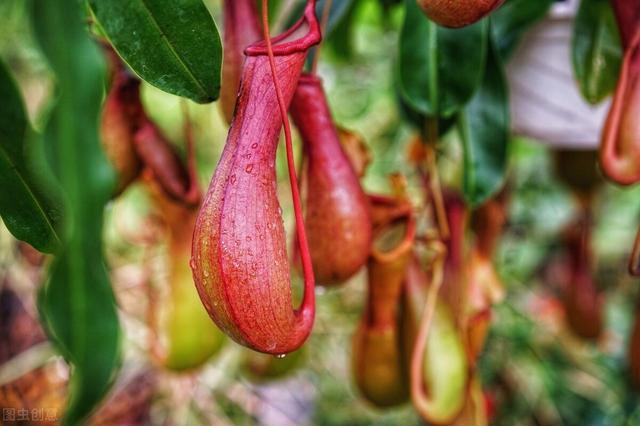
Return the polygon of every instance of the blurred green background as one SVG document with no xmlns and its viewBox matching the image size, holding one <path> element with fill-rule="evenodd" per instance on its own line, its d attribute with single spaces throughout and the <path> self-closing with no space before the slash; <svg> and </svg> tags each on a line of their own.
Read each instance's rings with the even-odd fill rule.
<svg viewBox="0 0 640 426">
<path fill-rule="evenodd" d="M 598 343 L 587 343 L 573 336 L 565 326 L 558 296 L 561 288 L 553 269 L 560 250 L 559 235 L 576 212 L 575 200 L 554 174 L 551 148 L 531 140 L 513 137 L 510 147 L 510 183 L 513 192 L 507 227 L 495 260 L 508 293 L 506 300 L 496 308 L 492 328 L 479 366 L 484 389 L 498 401 L 493 425 L 640 425 L 639 399 L 627 383 L 627 344 L 635 301 L 640 295 L 640 285 L 626 273 L 626 262 L 635 235 L 640 209 L 640 188 L 621 189 L 605 183 L 596 199 L 594 243 L 598 287 L 606 293 L 606 331 Z M 375 410 L 358 397 L 350 372 L 351 337 L 362 312 L 366 289 L 364 271 L 343 287 L 319 292 L 316 325 L 304 355 L 303 365 L 282 380 L 255 384 L 242 373 L 243 350 L 232 342 L 200 372 L 183 376 L 161 372 L 151 411 L 152 424 L 234 424 L 404 425 L 421 424 L 410 405 L 387 411 Z M 375 158 L 363 183 L 370 192 L 388 192 L 387 174 L 398 171 L 413 176 L 406 159 L 413 129 L 401 120 L 393 84 L 393 69 L 401 16 L 395 11 L 384 13 L 377 1 L 368 0 L 358 9 L 351 56 L 347 61 L 331 45 L 323 48 L 320 69 L 336 123 L 363 135 Z M 165 274 L 161 249 L 137 243 L 145 231 L 150 199 L 143 185 L 135 185 L 108 207 L 105 241 L 108 259 L 126 333 L 124 376 L 149 366 L 144 317 L 144 278 L 149 270 L 155 280 Z M 0 55 L 17 77 L 33 123 L 41 127 L 45 100 L 52 88 L 51 77 L 30 31 L 25 0 L 5 0 L 0 3 Z M 197 146 L 198 167 L 203 186 L 210 180 L 228 132 L 216 103 L 204 106 L 189 103 Z M 179 99 L 144 84 L 143 93 L 146 107 L 155 121 L 178 147 L 182 148 L 182 118 Z M 10 277 L 33 313 L 28 294 L 38 285 L 26 271 L 15 242 L 3 226 L 0 232 L 0 277 Z M 439 147 L 441 173 L 449 186 L 458 187 L 461 166 L 460 151 L 455 135 L 449 135 Z M 293 225 L 287 183 L 283 183 L 280 198 L 289 228 Z M 207 1 L 215 18 L 220 16 L 220 2 Z M 285 177 L 286 164 L 279 152 L 278 175 Z"/>
</svg>

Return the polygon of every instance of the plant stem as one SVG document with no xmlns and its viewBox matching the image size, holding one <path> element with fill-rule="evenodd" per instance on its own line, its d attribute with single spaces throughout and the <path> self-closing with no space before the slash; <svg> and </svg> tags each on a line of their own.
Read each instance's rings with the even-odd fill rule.
<svg viewBox="0 0 640 426">
<path fill-rule="evenodd" d="M 448 240 L 450 233 L 446 214 L 439 176 L 436 159 L 435 145 L 437 144 L 439 138 L 438 133 L 438 118 L 427 118 L 425 125 L 426 151 L 426 167 L 428 172 L 430 189 L 436 214 L 436 217 L 442 240 Z"/>
<path fill-rule="evenodd" d="M 198 178 L 195 148 L 195 142 L 193 136 L 192 124 L 187 101 L 183 98 L 181 101 L 181 106 L 183 118 L 183 129 L 186 148 L 187 166 L 189 181 L 189 185 L 187 198 L 194 201 L 194 204 L 198 205 L 201 197 L 201 191 Z"/>
</svg>

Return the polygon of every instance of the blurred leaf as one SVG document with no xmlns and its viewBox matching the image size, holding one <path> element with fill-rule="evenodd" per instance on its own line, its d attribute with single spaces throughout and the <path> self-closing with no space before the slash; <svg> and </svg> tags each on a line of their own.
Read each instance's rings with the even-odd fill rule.
<svg viewBox="0 0 640 426">
<path fill-rule="evenodd" d="M 492 13 L 491 18 L 491 29 L 496 45 L 497 50 L 501 58 L 506 61 L 510 57 L 518 43 L 526 31 L 530 29 L 534 24 L 546 16 L 554 0 L 507 0 L 505 4 Z"/>
<path fill-rule="evenodd" d="M 114 186 L 114 176 L 102 152 L 98 134 L 99 115 L 105 75 L 105 67 L 100 49 L 89 39 L 78 2 L 74 0 L 49 0 L 36 2 L 33 13 L 37 38 L 57 78 L 57 97 L 43 138 L 52 153 L 52 166 L 66 197 L 64 234 L 62 246 L 48 272 L 48 278 L 39 295 L 39 308 L 47 332 L 71 367 L 70 394 L 63 424 L 77 425 L 90 414 L 109 389 L 120 361 L 120 331 L 114 296 L 104 264 L 102 241 L 103 210 Z"/>
<path fill-rule="evenodd" d="M 622 54 L 619 35 L 613 11 L 607 0 L 582 0 L 576 17 L 572 45 L 573 70 L 583 96 L 590 104 L 598 104 L 612 92 L 616 85 L 620 68 Z"/>
<path fill-rule="evenodd" d="M 28 136 L 31 130 L 20 93 L 4 64 L 0 61 L 0 133 L 0 180 L 2 187 L 0 194 L 0 214 L 9 231 L 18 239 L 25 241 L 42 252 L 52 253 L 59 247 L 60 238 L 56 230 L 60 216 L 60 210 L 56 204 L 51 189 L 45 185 L 41 175 L 37 173 L 36 163 L 27 148 Z"/>
<path fill-rule="evenodd" d="M 281 10 L 282 4 L 282 0 L 269 0 L 268 5 L 268 12 L 269 22 L 272 23 L 278 18 L 278 15 Z M 258 12 L 261 10 L 261 0 L 255 0 Z"/>
<path fill-rule="evenodd" d="M 406 9 L 404 23 L 400 35 L 399 58 L 399 79 L 401 92 L 406 101 L 414 108 L 424 114 L 432 116 L 448 117 L 460 110 L 469 100 L 480 84 L 486 56 L 486 46 L 488 22 L 484 19 L 475 24 L 459 29 L 450 29 L 439 26 L 427 19 L 418 6 L 415 0 L 405 0 Z"/>
<path fill-rule="evenodd" d="M 394 81 L 395 98 L 399 109 L 400 115 L 405 122 L 410 125 L 423 136 L 423 142 L 426 142 L 426 127 L 429 121 L 429 116 L 419 111 L 407 102 L 401 94 L 398 72 L 396 71 Z M 437 122 L 438 136 L 441 138 L 454 128 L 457 121 L 457 116 L 453 116 L 444 118 L 440 117 Z"/>
<path fill-rule="evenodd" d="M 359 2 L 358 0 L 354 0 L 346 11 L 342 19 L 332 28 L 332 32 L 327 37 L 326 41 L 338 58 L 345 60 L 351 58 L 353 51 L 353 33 L 356 22 L 356 13 Z"/>
<path fill-rule="evenodd" d="M 490 41 L 489 53 L 482 83 L 478 91 L 460 114 L 458 124 L 463 146 L 464 163 L 463 180 L 463 193 L 466 200 L 472 207 L 480 205 L 499 190 L 504 181 L 507 165 L 507 151 L 510 125 L 508 96 L 506 80 L 504 69 L 493 42 Z"/>
<path fill-rule="evenodd" d="M 112 0 L 108 1 L 96 0 L 89 0 L 89 4 L 101 27 L 120 56 L 142 79 L 166 92 L 188 98 L 199 103 L 213 102 L 219 97 L 222 48 L 219 33 L 209 12 L 201 0 Z"/>
<path fill-rule="evenodd" d="M 332 33 L 334 29 L 342 20 L 347 14 L 353 4 L 359 0 L 332 0 L 327 25 L 322 35 L 324 39 L 328 38 Z M 290 14 L 286 20 L 286 26 L 289 27 L 291 26 L 300 19 L 306 6 L 306 2 L 299 0 L 297 6 L 292 9 Z M 316 14 L 319 20 L 321 21 L 324 11 L 326 0 L 317 0 L 316 5 Z"/>
<path fill-rule="evenodd" d="M 338 28 L 344 19 L 348 17 L 355 4 L 359 0 L 332 0 L 327 23 L 322 35 L 324 40 L 328 40 L 333 34 L 334 30 Z M 286 20 L 286 28 L 291 27 L 294 23 L 298 21 L 303 14 L 306 3 L 299 1 L 296 7 L 293 8 Z M 323 15 L 326 0 L 317 0 L 316 7 L 316 15 L 320 21 Z M 312 47 L 309 52 L 306 62 L 306 66 L 310 67 L 317 51 L 317 47 Z M 344 47 L 348 49 L 345 45 Z"/>
</svg>

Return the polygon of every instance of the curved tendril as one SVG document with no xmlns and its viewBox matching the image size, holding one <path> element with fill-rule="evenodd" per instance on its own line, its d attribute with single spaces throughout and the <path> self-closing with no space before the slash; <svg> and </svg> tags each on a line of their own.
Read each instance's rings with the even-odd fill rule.
<svg viewBox="0 0 640 426">
<path fill-rule="evenodd" d="M 262 17 L 263 33 L 265 40 L 273 82 L 284 128 L 288 172 L 292 195 L 295 218 L 297 239 L 300 249 L 300 256 L 302 264 L 304 279 L 304 295 L 301 307 L 298 311 L 306 306 L 314 303 L 315 297 L 315 290 L 314 292 L 315 281 L 303 218 L 298 182 L 296 174 L 291 132 L 287 109 L 277 77 L 275 60 L 270 35 L 268 16 L 268 0 L 262 0 Z"/>
<path fill-rule="evenodd" d="M 419 327 L 419 329 L 411 359 L 410 371 L 411 381 L 411 398 L 416 409 L 423 418 L 430 418 L 430 405 L 431 401 L 424 386 L 424 382 L 422 373 L 426 348 L 438 298 L 439 291 L 442 285 L 444 276 L 444 268 L 447 250 L 445 245 L 440 241 L 435 240 L 431 245 L 436 254 L 433 265 L 433 274 Z"/>
</svg>

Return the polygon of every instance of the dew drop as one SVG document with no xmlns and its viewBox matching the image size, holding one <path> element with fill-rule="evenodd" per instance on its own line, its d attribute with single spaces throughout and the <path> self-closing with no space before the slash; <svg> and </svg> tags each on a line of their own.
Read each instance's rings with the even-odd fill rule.
<svg viewBox="0 0 640 426">
<path fill-rule="evenodd" d="M 247 242 L 251 242 L 252 241 L 252 237 L 250 236 L 246 236 L 246 240 Z"/>
<path fill-rule="evenodd" d="M 258 147 L 258 143 L 253 143 L 251 146 L 251 148 L 256 149 Z"/>
<path fill-rule="evenodd" d="M 236 175 L 234 174 L 230 176 L 230 183 L 233 184 L 235 183 L 236 179 Z"/>
<path fill-rule="evenodd" d="M 282 359 L 286 357 L 286 354 L 279 354 L 275 356 L 275 358 L 280 359 Z"/>
<path fill-rule="evenodd" d="M 252 165 L 254 164 L 248 164 L 245 169 L 245 170 L 247 173 L 251 173 L 251 170 L 252 172 L 254 166 Z"/>
</svg>

